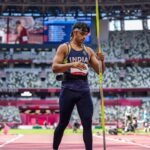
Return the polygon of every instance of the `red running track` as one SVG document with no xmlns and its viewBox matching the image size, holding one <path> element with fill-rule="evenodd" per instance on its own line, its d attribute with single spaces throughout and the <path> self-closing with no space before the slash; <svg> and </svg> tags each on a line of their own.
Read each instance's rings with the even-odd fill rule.
<svg viewBox="0 0 150 150">
<path fill-rule="evenodd" d="M 0 150 L 52 150 L 52 141 L 53 137 L 49 135 L 0 135 Z M 106 150 L 150 150 L 150 136 L 148 135 L 119 135 L 115 136 L 106 135 Z M 59 150 L 85 150 L 85 148 L 83 142 L 82 135 L 79 135 L 75 134 L 73 135 L 64 135 L 63 139 L 61 143 L 60 148 Z M 102 142 L 103 140 L 101 135 L 99 136 L 94 135 L 93 140 L 93 150 L 102 150 L 103 148 L 103 144 Z"/>
</svg>

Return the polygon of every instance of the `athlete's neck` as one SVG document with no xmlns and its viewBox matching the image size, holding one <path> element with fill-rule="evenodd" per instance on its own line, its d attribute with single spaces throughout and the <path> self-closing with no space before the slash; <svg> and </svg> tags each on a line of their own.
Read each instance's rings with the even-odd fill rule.
<svg viewBox="0 0 150 150">
<path fill-rule="evenodd" d="M 80 43 L 75 41 L 71 41 L 70 43 L 72 47 L 78 50 L 84 49 L 83 48 L 83 43 Z"/>
</svg>

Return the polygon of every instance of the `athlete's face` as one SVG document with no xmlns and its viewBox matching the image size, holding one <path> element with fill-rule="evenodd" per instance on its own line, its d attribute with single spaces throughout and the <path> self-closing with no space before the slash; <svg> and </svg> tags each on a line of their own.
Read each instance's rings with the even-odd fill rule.
<svg viewBox="0 0 150 150">
<path fill-rule="evenodd" d="M 88 35 L 88 32 L 76 31 L 75 30 L 76 34 L 75 32 L 77 42 L 82 43 L 83 43 Z"/>
</svg>

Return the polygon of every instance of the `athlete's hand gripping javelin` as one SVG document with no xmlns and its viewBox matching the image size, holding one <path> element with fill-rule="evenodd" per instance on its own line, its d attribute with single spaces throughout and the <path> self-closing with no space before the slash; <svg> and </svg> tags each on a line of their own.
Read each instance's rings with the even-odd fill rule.
<svg viewBox="0 0 150 150">
<path fill-rule="evenodd" d="M 100 61 L 104 61 L 105 59 L 105 55 L 101 52 L 97 52 L 97 57 Z"/>
</svg>

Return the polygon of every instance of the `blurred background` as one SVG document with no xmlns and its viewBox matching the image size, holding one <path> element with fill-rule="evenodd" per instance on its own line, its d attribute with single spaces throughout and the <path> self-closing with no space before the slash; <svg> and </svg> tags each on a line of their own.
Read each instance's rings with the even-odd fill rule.
<svg viewBox="0 0 150 150">
<path fill-rule="evenodd" d="M 54 55 L 59 44 L 69 41 L 72 25 L 76 22 L 80 21 L 88 23 L 92 31 L 84 43 L 94 49 L 97 53 L 96 25 L 95 0 L 7 0 L 0 0 L 0 123 L 6 123 L 12 128 L 17 128 L 21 126 L 30 126 L 32 127 L 37 125 L 42 127 L 46 123 L 50 126 L 55 126 L 59 119 L 59 112 L 58 99 L 61 83 L 55 80 L 56 75 L 52 71 L 51 66 Z M 106 125 L 124 129 L 127 125 L 127 120 L 133 123 L 134 117 L 137 121 L 137 129 L 145 128 L 145 122 L 149 127 L 150 119 L 150 33 L 150 0 L 101 0 L 99 3 L 100 25 L 101 46 L 105 56 L 106 70 L 103 76 L 103 86 L 105 101 L 105 119 Z M 101 103 L 99 91 L 99 81 L 98 76 L 90 69 L 89 76 L 89 82 L 93 99 L 94 109 L 93 126 L 97 126 L 101 124 Z M 21 24 L 27 29 L 28 35 L 28 44 L 15 43 L 16 35 L 16 20 L 20 20 Z M 72 115 L 69 126 L 71 126 L 74 120 L 80 121 L 75 107 Z"/>
</svg>

